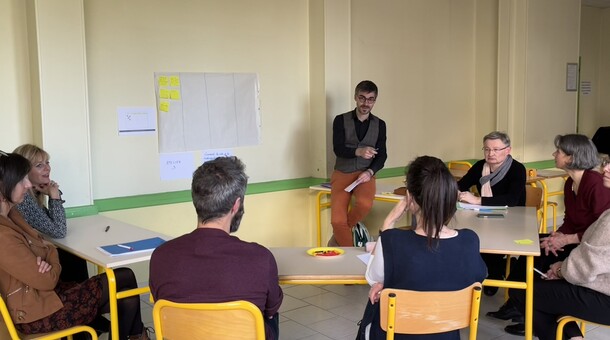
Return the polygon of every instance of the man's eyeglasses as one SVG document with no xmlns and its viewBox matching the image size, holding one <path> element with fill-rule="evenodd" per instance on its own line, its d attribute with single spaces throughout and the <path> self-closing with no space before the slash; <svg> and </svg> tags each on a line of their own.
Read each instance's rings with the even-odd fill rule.
<svg viewBox="0 0 610 340">
<path fill-rule="evenodd" d="M 487 148 L 483 147 L 482 149 L 485 154 L 488 154 L 492 152 L 497 153 L 508 148 L 510 146 L 505 146 L 504 148 L 494 149 Z"/>
<path fill-rule="evenodd" d="M 607 166 L 609 163 L 610 165 L 610 158 L 606 157 L 603 157 L 601 160 L 601 167 L 603 168 Z"/>
<path fill-rule="evenodd" d="M 360 103 L 365 103 L 371 104 L 375 103 L 376 99 L 376 97 L 368 97 L 368 98 L 364 96 L 358 94 L 357 99 Z"/>
</svg>

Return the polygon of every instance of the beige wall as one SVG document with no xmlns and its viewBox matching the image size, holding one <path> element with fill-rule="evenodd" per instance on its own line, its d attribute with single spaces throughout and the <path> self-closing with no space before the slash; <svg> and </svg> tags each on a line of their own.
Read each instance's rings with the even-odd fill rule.
<svg viewBox="0 0 610 340">
<path fill-rule="evenodd" d="M 380 85 L 380 97 L 373 111 L 388 122 L 388 167 L 402 167 L 416 155 L 431 154 L 446 159 L 479 158 L 482 135 L 495 128 L 507 130 L 515 142 L 517 159 L 528 161 L 550 159 L 554 134 L 574 132 L 576 93 L 565 93 L 565 63 L 578 61 L 579 29 L 579 0 L 494 1 L 484 0 L 388 0 L 374 6 L 361 0 L 176 1 L 170 7 L 167 2 L 136 0 L 57 0 L 73 9 L 80 6 L 84 9 L 70 17 L 76 31 L 83 30 L 86 62 L 84 89 L 88 106 L 89 128 L 77 128 L 91 140 L 91 152 L 81 152 L 76 159 L 91 157 L 92 171 L 77 172 L 76 176 L 91 176 L 92 199 L 189 189 L 189 181 L 159 181 L 156 137 L 117 137 L 116 108 L 123 106 L 154 106 L 153 71 L 224 72 L 258 72 L 261 86 L 262 145 L 235 149 L 235 154 L 244 160 L 252 183 L 313 176 L 322 177 L 332 169 L 330 126 L 333 116 L 353 108 L 353 86 L 368 77 Z M 42 1 L 0 0 L 0 45 L 9 47 L 0 49 L 2 86 L 2 124 L 0 128 L 0 148 L 9 150 L 22 143 L 50 136 L 54 160 L 62 160 L 62 145 L 73 143 L 70 124 L 36 126 L 46 110 L 61 112 L 61 100 L 38 103 L 30 88 L 44 87 L 36 65 L 51 62 L 70 73 L 71 60 L 57 57 L 38 61 L 31 56 L 49 56 L 36 48 L 40 45 L 55 53 L 51 46 L 71 45 L 70 40 L 57 37 L 40 42 L 36 37 L 36 22 L 25 7 Z M 250 196 L 242 236 L 269 245 L 303 245 L 313 240 L 312 198 L 306 189 L 286 192 Z M 106 213 L 119 218 L 175 235 L 193 228 L 195 215 L 187 204 Z M 600 53 L 610 49 L 608 12 L 600 13 Z M 608 124 L 610 99 L 600 95 L 598 114 L 590 115 L 593 121 Z M 49 29 L 65 27 L 61 15 L 49 10 L 44 18 Z M 83 190 L 68 177 L 61 183 L 68 199 Z M 69 159 L 53 164 L 56 175 L 73 173 Z M 609 74 L 610 66 L 600 61 L 599 74 Z M 610 81 L 599 82 L 600 94 L 610 87 Z M 372 229 L 378 222 L 366 220 Z M 505 47 L 518 46 L 508 54 Z M 69 93 L 64 100 L 73 104 Z"/>
<path fill-rule="evenodd" d="M 309 246 L 315 244 L 315 212 L 314 207 L 315 193 L 309 193 L 309 189 L 301 189 L 274 193 L 247 195 L 244 202 L 245 212 L 239 231 L 235 235 L 245 240 L 259 243 L 268 247 L 277 246 Z M 197 227 L 197 216 L 192 203 L 182 203 L 162 206 L 106 212 L 103 215 L 140 226 L 174 237 L 190 232 Z M 324 234 L 325 243 L 330 235 L 329 229 L 325 227 Z"/>
<path fill-rule="evenodd" d="M 579 111 L 578 124 L 579 132 L 583 133 L 589 136 L 593 136 L 597 128 L 598 104 L 601 99 L 600 90 L 601 81 L 599 72 L 602 47 L 600 38 L 602 34 L 601 29 L 602 9 L 583 6 L 582 11 L 581 29 L 580 52 L 581 59 L 580 80 L 590 82 L 592 90 L 590 94 L 584 95 L 581 93 L 579 100 Z"/>
<path fill-rule="evenodd" d="M 4 80 L 0 82 L 0 150 L 11 151 L 17 146 L 33 139 L 31 108 L 29 92 L 30 83 L 28 61 L 28 47 L 26 13 L 25 3 L 20 0 L 1 0 L 0 23 L 0 62 L 0 78 Z"/>
<path fill-rule="evenodd" d="M 610 126 L 610 96 L 606 95 L 610 92 L 610 9 L 601 10 L 600 23 L 600 37 L 599 44 L 600 52 L 599 57 L 598 80 L 599 88 L 598 103 L 593 120 L 600 123 L 595 126 Z"/>
<path fill-rule="evenodd" d="M 95 198 L 103 198 L 188 189 L 190 180 L 160 181 L 157 142 L 156 136 L 121 137 L 117 135 L 116 108 L 123 106 L 155 106 L 153 73 L 157 71 L 204 72 L 255 72 L 259 75 L 262 124 L 261 144 L 257 146 L 234 148 L 234 153 L 246 163 L 251 182 L 257 182 L 306 177 L 310 176 L 309 76 L 308 7 L 307 1 L 184 1 L 170 5 L 161 1 L 85 1 L 85 19 L 87 46 L 93 176 L 93 187 Z"/>
</svg>

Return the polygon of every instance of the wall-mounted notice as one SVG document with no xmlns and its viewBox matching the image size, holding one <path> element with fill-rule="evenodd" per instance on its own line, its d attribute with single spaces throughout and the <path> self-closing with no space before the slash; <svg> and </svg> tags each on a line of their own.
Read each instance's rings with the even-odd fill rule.
<svg viewBox="0 0 610 340">
<path fill-rule="evenodd" d="M 259 85 L 257 75 L 252 73 L 196 73 L 169 72 L 165 73 L 155 73 L 155 89 L 159 126 L 159 153 L 167 153 L 227 148 L 256 145 L 260 143 L 260 134 L 261 122 L 259 100 Z"/>
<path fill-rule="evenodd" d="M 120 136 L 131 135 L 139 135 L 154 134 L 156 131 L 156 111 L 154 107 L 117 107 L 118 121 L 118 133 Z"/>
<path fill-rule="evenodd" d="M 188 179 L 192 178 L 192 174 L 194 169 L 194 160 L 193 153 L 189 152 L 183 153 L 160 154 L 160 176 L 161 180 L 165 180 Z"/>
<path fill-rule="evenodd" d="M 580 90 L 582 95 L 590 95 L 592 90 L 592 85 L 591 81 L 581 81 Z"/>
<path fill-rule="evenodd" d="M 219 157 L 228 157 L 233 156 L 233 154 L 232 150 L 226 149 L 224 150 L 205 150 L 202 154 L 202 163 L 204 163 L 208 161 L 213 160 Z"/>
<path fill-rule="evenodd" d="M 579 70 L 578 67 L 578 63 L 567 63 L 566 70 L 566 91 L 577 91 L 578 87 L 578 74 Z"/>
</svg>

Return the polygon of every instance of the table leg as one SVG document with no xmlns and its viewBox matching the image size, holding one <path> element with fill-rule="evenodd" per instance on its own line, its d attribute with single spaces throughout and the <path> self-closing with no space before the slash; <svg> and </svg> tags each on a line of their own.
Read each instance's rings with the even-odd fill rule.
<svg viewBox="0 0 610 340">
<path fill-rule="evenodd" d="M 533 268 L 534 256 L 527 256 L 526 261 L 526 291 L 525 298 L 526 296 L 525 305 L 525 340 L 532 340 L 533 332 L 533 304 L 534 282 Z"/>
<path fill-rule="evenodd" d="M 322 201 L 322 197 L 325 196 L 329 196 L 331 195 L 330 191 L 320 191 L 317 195 L 317 207 L 316 211 L 317 223 L 317 247 L 321 247 L 322 245 L 322 229 L 321 212 L 323 208 L 327 208 L 331 206 L 329 201 L 323 203 Z"/>
</svg>

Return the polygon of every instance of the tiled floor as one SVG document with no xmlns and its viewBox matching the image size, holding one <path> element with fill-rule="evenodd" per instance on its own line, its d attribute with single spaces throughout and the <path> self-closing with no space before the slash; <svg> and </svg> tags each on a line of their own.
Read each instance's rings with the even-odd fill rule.
<svg viewBox="0 0 610 340">
<path fill-rule="evenodd" d="M 283 286 L 285 296 L 280 312 L 280 339 L 285 340 L 354 340 L 357 329 L 357 321 L 361 319 L 368 293 L 368 286 L 362 285 L 324 285 L 320 286 L 304 285 L 295 285 L 291 286 Z M 489 318 L 484 315 L 489 311 L 495 310 L 503 303 L 503 291 L 501 290 L 493 297 L 484 296 L 481 305 L 481 317 L 479 322 L 478 339 L 487 340 L 500 340 L 523 339 L 522 337 L 513 336 L 506 333 L 502 330 L 509 322 Z M 586 340 L 605 340 L 610 339 L 610 328 L 598 327 L 589 324 L 587 327 Z M 147 296 L 142 296 L 142 317 L 146 326 L 152 327 L 152 307 Z M 468 330 L 463 330 L 462 339 L 468 339 Z M 100 339 L 106 340 L 108 335 L 104 334 Z"/>
</svg>

